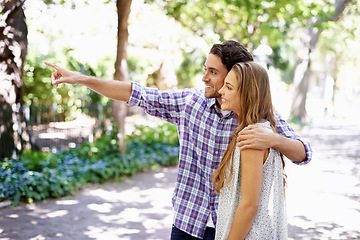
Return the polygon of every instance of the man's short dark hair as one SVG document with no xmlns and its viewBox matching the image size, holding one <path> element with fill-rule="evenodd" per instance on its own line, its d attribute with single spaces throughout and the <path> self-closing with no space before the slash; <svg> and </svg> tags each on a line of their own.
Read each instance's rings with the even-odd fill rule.
<svg viewBox="0 0 360 240">
<path fill-rule="evenodd" d="M 242 44 L 237 41 L 233 40 L 229 40 L 219 44 L 214 44 L 212 47 L 210 51 L 211 54 L 214 54 L 220 57 L 223 64 L 224 64 L 228 71 L 230 71 L 235 63 L 239 62 L 243 62 L 254 61 L 253 57 L 246 48 Z"/>
</svg>

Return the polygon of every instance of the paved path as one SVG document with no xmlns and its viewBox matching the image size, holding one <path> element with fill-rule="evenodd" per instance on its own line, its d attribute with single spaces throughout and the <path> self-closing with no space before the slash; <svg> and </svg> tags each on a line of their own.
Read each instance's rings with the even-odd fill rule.
<svg viewBox="0 0 360 240">
<path fill-rule="evenodd" d="M 38 203 L 0 209 L 0 240 L 9 239 L 29 239 L 33 240 L 52 239 L 67 239 L 71 240 L 100 239 L 108 240 L 117 239 L 143 240 L 148 239 L 168 239 L 171 227 L 172 219 L 171 197 L 176 179 L 177 168 L 162 168 L 155 172 L 141 173 L 123 182 L 112 182 L 99 185 L 93 185 L 78 193 L 74 196 L 70 196 L 55 200 L 49 200 Z"/>
<path fill-rule="evenodd" d="M 30 239 L 34 240 L 49 239 L 105 239 L 142 240 L 169 239 L 169 235 L 172 221 L 171 197 L 176 177 L 177 168 L 162 168 L 155 172 L 141 173 L 124 182 L 111 182 L 101 185 L 92 185 L 72 196 L 16 207 L 8 207 L 0 209 L 0 240 L 9 239 Z M 288 188 L 287 193 L 289 231 L 289 239 L 360 239 L 360 125 L 355 122 L 347 121 L 341 126 L 338 121 L 318 119 L 311 126 L 303 130 L 301 135 L 309 139 L 315 151 L 313 161 L 305 166 L 297 166 L 287 161 Z"/>
<path fill-rule="evenodd" d="M 301 135 L 307 138 L 311 142 L 314 152 L 313 161 L 307 165 L 303 166 L 299 166 L 289 163 L 287 165 L 288 183 L 287 196 L 289 231 L 289 237 L 292 239 L 360 239 L 360 124 L 357 120 L 352 121 L 348 120 L 344 121 L 324 119 L 316 119 L 311 126 L 303 130 Z"/>
</svg>

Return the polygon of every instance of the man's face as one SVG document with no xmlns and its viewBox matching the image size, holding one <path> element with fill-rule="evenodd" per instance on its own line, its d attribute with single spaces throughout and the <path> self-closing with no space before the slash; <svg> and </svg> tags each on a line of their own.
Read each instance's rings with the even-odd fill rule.
<svg viewBox="0 0 360 240">
<path fill-rule="evenodd" d="M 208 98 L 217 98 L 219 104 L 221 105 L 221 95 L 219 94 L 219 90 L 221 89 L 224 84 L 224 80 L 228 72 L 225 66 L 221 61 L 221 59 L 219 56 L 210 53 L 204 65 L 205 71 L 202 81 L 205 83 L 205 97 Z"/>
</svg>

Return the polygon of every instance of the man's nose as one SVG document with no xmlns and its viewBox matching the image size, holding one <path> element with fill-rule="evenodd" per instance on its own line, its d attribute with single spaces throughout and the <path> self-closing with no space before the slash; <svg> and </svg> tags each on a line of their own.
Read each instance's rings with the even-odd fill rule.
<svg viewBox="0 0 360 240">
<path fill-rule="evenodd" d="M 202 79 L 202 81 L 207 82 L 211 79 L 209 79 L 209 74 L 207 73 L 205 73 Z"/>
</svg>

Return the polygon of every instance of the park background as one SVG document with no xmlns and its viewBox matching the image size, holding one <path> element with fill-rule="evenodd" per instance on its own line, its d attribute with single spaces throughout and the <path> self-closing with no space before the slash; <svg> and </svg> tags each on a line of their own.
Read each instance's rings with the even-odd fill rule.
<svg viewBox="0 0 360 240">
<path fill-rule="evenodd" d="M 329 119 L 356 122 L 360 114 L 358 107 L 360 95 L 359 62 L 358 51 L 360 47 L 358 23 L 359 9 L 358 1 L 233 1 L 94 1 L 56 1 L 46 0 L 8 1 L 2 0 L 1 5 L 7 4 L 17 10 L 18 17 L 11 21 L 12 14 L 2 13 L 0 92 L 1 96 L 0 131 L 1 148 L 0 203 L 17 205 L 72 194 L 89 182 L 100 182 L 123 179 L 145 169 L 156 169 L 160 166 L 176 166 L 177 147 L 176 128 L 148 116 L 138 109 L 132 109 L 103 97 L 81 86 L 52 86 L 50 79 L 51 69 L 44 65 L 42 61 L 48 61 L 82 73 L 110 79 L 135 81 L 145 85 L 162 89 L 179 89 L 189 87 L 202 88 L 203 65 L 211 45 L 229 39 L 235 39 L 245 44 L 259 62 L 267 68 L 270 76 L 273 100 L 276 109 L 296 130 L 301 131 L 312 123 Z M 111 109 L 122 109 L 125 115 L 117 115 Z"/>
<path fill-rule="evenodd" d="M 162 89 L 203 88 L 202 77 L 204 61 L 212 44 L 231 39 L 239 40 L 251 51 L 257 61 L 267 68 L 270 76 L 274 106 L 284 118 L 300 127 L 310 122 L 314 118 L 324 116 L 349 117 L 356 118 L 360 114 L 357 108 L 360 93 L 359 66 L 359 30 L 357 26 L 358 1 L 284 1 L 280 3 L 272 1 L 144 1 L 31 1 L 1 1 L 8 5 L 22 9 L 16 14 L 3 14 L 3 43 L 1 105 L 2 103 L 1 158 L 18 157 L 26 148 L 44 147 L 39 136 L 51 138 L 64 137 L 63 133 L 44 132 L 55 126 L 53 122 L 77 120 L 97 127 L 99 131 L 88 130 L 80 142 L 90 135 L 90 141 L 98 137 L 106 130 L 113 129 L 113 123 L 118 123 L 122 149 L 124 149 L 125 119 L 130 113 L 123 104 L 103 97 L 82 86 L 68 86 L 52 87 L 50 80 L 51 69 L 42 62 L 48 61 L 79 72 L 104 78 L 139 82 L 144 85 Z M 68 147 L 78 146 L 77 142 L 72 141 Z M 64 148 L 61 144 L 51 148 Z M 86 116 L 93 118 L 86 121 Z"/>
</svg>

